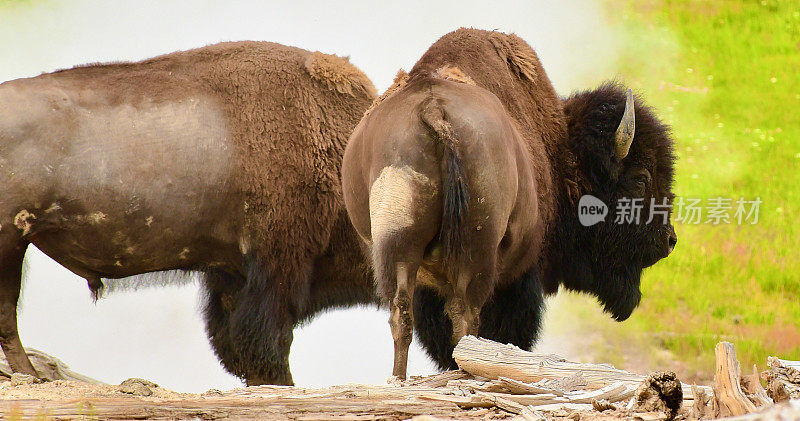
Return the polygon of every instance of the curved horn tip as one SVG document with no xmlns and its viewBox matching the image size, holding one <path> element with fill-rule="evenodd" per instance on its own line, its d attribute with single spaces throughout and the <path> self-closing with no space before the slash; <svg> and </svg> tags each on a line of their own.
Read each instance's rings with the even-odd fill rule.
<svg viewBox="0 0 800 421">
<path fill-rule="evenodd" d="M 621 160 L 627 156 L 634 137 L 635 129 L 635 107 L 633 94 L 631 89 L 628 89 L 626 96 L 626 107 L 621 121 L 615 133 L 615 146 L 617 157 Z"/>
</svg>

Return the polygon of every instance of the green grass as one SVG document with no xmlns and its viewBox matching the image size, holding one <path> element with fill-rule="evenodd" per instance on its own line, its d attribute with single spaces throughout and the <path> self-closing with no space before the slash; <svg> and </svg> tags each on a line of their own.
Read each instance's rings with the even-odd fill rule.
<svg viewBox="0 0 800 421">
<path fill-rule="evenodd" d="M 695 370 L 713 370 L 713 346 L 720 340 L 732 341 L 745 368 L 756 362 L 763 368 L 767 354 L 800 360 L 800 4 L 796 0 L 722 1 L 655 0 L 629 3 L 620 13 L 620 2 L 608 3 L 609 14 L 619 26 L 625 52 L 619 62 L 619 78 L 639 90 L 673 128 L 679 158 L 674 193 L 686 197 L 761 198 L 760 214 L 757 225 L 700 225 L 676 224 L 679 240 L 675 253 L 646 272 L 642 286 L 644 296 L 641 307 L 621 330 L 631 333 L 647 332 L 660 338 L 660 343 L 683 359 L 700 355 Z"/>
<path fill-rule="evenodd" d="M 35 1 L 37 0 L 0 0 L 0 7 L 11 6 L 16 6 L 29 5 L 37 2 Z"/>
</svg>

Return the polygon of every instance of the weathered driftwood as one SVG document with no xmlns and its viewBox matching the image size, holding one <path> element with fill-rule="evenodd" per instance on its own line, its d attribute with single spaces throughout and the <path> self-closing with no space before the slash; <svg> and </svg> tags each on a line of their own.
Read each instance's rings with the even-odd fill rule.
<svg viewBox="0 0 800 421">
<path fill-rule="evenodd" d="M 504 377 L 530 383 L 542 380 L 567 377 L 577 372 L 581 372 L 583 376 L 588 382 L 588 386 L 594 389 L 603 387 L 614 381 L 641 382 L 641 376 L 613 368 L 609 365 L 572 363 L 554 354 L 538 354 L 522 350 L 514 345 L 502 345 L 492 341 L 472 336 L 468 336 L 461 339 L 455 349 L 453 355 L 457 363 L 461 369 L 472 374 L 494 379 Z"/>
<path fill-rule="evenodd" d="M 583 377 L 582 372 L 578 371 L 566 377 L 551 379 L 544 379 L 536 384 L 546 387 L 562 390 L 566 392 L 585 390 L 588 386 L 588 381 Z"/>
<path fill-rule="evenodd" d="M 719 342 L 715 348 L 716 360 L 716 366 L 714 392 L 720 416 L 739 416 L 755 411 L 756 407 L 748 398 L 742 390 L 741 385 L 741 375 L 740 366 L 736 358 L 733 344 L 726 342 Z"/>
<path fill-rule="evenodd" d="M 409 418 L 418 415 L 428 415 L 451 418 L 465 412 L 457 406 L 443 401 L 433 404 L 424 401 L 382 400 L 358 398 L 352 399 L 345 398 L 314 397 L 310 398 L 255 398 L 248 400 L 225 398 L 213 398 L 193 400 L 144 401 L 131 398 L 95 399 L 76 402 L 38 402 L 30 400 L 0 403 L 5 415 L 10 418 L 19 417 L 111 419 L 182 419 L 193 418 L 210 419 L 233 418 L 268 419 L 323 419 L 354 420 L 391 419 Z"/>
<path fill-rule="evenodd" d="M 708 394 L 703 390 L 692 384 L 693 395 L 694 395 L 693 405 L 690 413 L 691 418 L 700 419 L 714 418 L 717 412 L 716 403 L 713 394 Z"/>
<path fill-rule="evenodd" d="M 761 374 L 768 382 L 768 394 L 774 401 L 778 402 L 790 399 L 800 399 L 800 362 L 796 361 L 783 360 L 775 357 L 768 357 L 768 362 L 769 370 Z"/>
<path fill-rule="evenodd" d="M 752 373 L 748 375 L 743 375 L 741 381 L 742 389 L 750 401 L 757 407 L 768 406 L 773 404 L 774 402 L 768 395 L 761 383 L 760 373 L 759 373 L 756 365 L 754 363 Z"/>
<path fill-rule="evenodd" d="M 632 413 L 639 396 L 632 396 L 644 378 L 606 365 L 578 364 L 553 356 L 544 356 L 473 338 L 464 338 L 468 343 L 466 354 L 461 343 L 456 349 L 457 360 L 466 371 L 451 371 L 387 385 L 347 385 L 318 389 L 276 386 L 263 386 L 237 389 L 225 392 L 215 390 L 199 395 L 174 393 L 152 384 L 152 396 L 134 396 L 121 393 L 118 388 L 106 385 L 91 386 L 68 382 L 54 383 L 58 392 L 41 397 L 36 391 L 49 388 L 49 384 L 0 383 L 0 414 L 9 418 L 29 417 L 122 419 L 231 418 L 372 420 L 416 418 L 420 420 L 510 418 L 526 420 L 540 420 L 550 418 L 633 418 L 647 420 L 664 419 L 664 411 Z M 751 375 L 740 378 L 732 347 L 722 344 L 718 349 L 718 365 L 726 368 L 718 372 L 716 388 L 721 391 L 738 384 L 746 400 L 758 400 L 766 405 L 758 379 Z M 692 418 L 711 418 L 719 413 L 721 394 L 713 396 L 710 387 L 680 386 L 686 393 L 672 393 L 678 399 L 693 396 L 695 401 L 683 402 L 684 407 L 692 407 Z M 769 405 L 747 415 L 743 420 L 776 419 L 798 419 L 800 404 L 792 401 L 781 406 Z M 776 378 L 791 385 L 800 373 L 791 362 L 775 359 L 772 363 Z M 669 389 L 677 392 L 679 383 L 672 375 L 669 379 L 672 385 Z M 68 398 L 59 390 L 72 390 Z M 604 380 L 601 373 L 611 373 Z M 573 410 L 582 412 L 573 417 Z M 476 346 L 484 351 L 477 354 Z"/>
<path fill-rule="evenodd" d="M 43 379 L 50 380 L 67 380 L 78 381 L 97 384 L 102 384 L 102 382 L 80 374 L 75 372 L 59 359 L 40 351 L 32 348 L 26 348 L 26 352 L 30 360 L 37 372 Z M 0 352 L 0 376 L 11 378 L 13 373 L 2 352 Z"/>
<path fill-rule="evenodd" d="M 519 415 L 523 419 L 526 421 L 541 421 L 546 420 L 545 415 L 541 412 L 530 407 L 525 407 Z"/>
<path fill-rule="evenodd" d="M 681 384 L 674 372 L 655 372 L 648 376 L 642 383 L 636 391 L 636 396 L 631 409 L 635 412 L 653 412 L 664 413 L 669 420 L 675 418 L 681 410 L 684 401 Z"/>
<path fill-rule="evenodd" d="M 605 397 L 619 399 L 627 388 L 623 385 L 613 384 L 605 388 L 580 392 L 561 392 L 562 397 L 551 393 L 529 393 L 532 387 L 508 379 L 491 381 L 472 378 L 464 373 L 451 373 L 433 376 L 428 379 L 416 379 L 401 385 L 349 385 L 318 389 L 308 389 L 295 387 L 263 386 L 238 389 L 226 392 L 210 391 L 202 395 L 174 394 L 170 396 L 132 396 L 118 392 L 116 388 L 106 386 L 102 395 L 94 392 L 78 397 L 34 400 L 27 398 L 4 398 L 3 393 L 13 394 L 14 385 L 0 390 L 0 412 L 11 417 L 44 416 L 58 418 L 88 417 L 125 419 L 144 418 L 164 419 L 197 417 L 207 419 L 231 417 L 241 418 L 308 419 L 334 418 L 339 419 L 377 419 L 382 418 L 401 419 L 423 414 L 441 418 L 471 418 L 477 414 L 476 407 L 513 414 L 527 420 L 541 419 L 543 412 L 563 409 L 592 410 L 592 400 Z M 448 385 L 435 387 L 417 385 L 429 383 L 441 383 L 443 378 L 451 378 Z M 22 397 L 48 384 L 22 386 L 30 388 Z M 511 385 L 511 390 L 505 389 L 503 385 Z"/>
<path fill-rule="evenodd" d="M 532 383 L 544 380 L 563 379 L 579 373 L 586 382 L 586 389 L 598 389 L 618 382 L 624 384 L 633 392 L 645 380 L 644 376 L 617 369 L 607 364 L 589 364 L 572 362 L 553 354 L 539 354 L 522 350 L 514 345 L 504 345 L 488 340 L 471 336 L 466 336 L 460 340 L 454 351 L 453 356 L 461 370 L 490 379 L 504 377 L 527 383 Z M 692 399 L 691 386 L 683 384 L 684 399 Z"/>
<path fill-rule="evenodd" d="M 607 400 L 602 399 L 600 400 L 593 400 L 592 402 L 592 406 L 595 411 L 601 412 L 609 410 L 616 410 L 618 407 L 614 405 L 607 401 Z"/>
<path fill-rule="evenodd" d="M 542 382 L 534 383 L 527 383 L 500 376 L 495 382 L 499 384 L 511 393 L 520 394 L 535 394 L 546 393 L 553 394 L 557 396 L 563 396 L 567 391 L 557 385 L 556 386 L 546 385 Z"/>
<path fill-rule="evenodd" d="M 792 399 L 780 403 L 761 408 L 758 411 L 741 416 L 726 418 L 726 421 L 795 421 L 800 419 L 800 399 Z"/>
<path fill-rule="evenodd" d="M 624 400 L 630 398 L 635 392 L 623 382 L 617 382 L 596 390 L 581 392 L 572 392 L 563 396 L 571 403 L 591 403 L 596 400 L 605 400 L 612 403 Z"/>
<path fill-rule="evenodd" d="M 406 382 L 407 385 L 417 386 L 438 387 L 447 385 L 451 381 L 455 381 L 466 378 L 472 378 L 472 375 L 463 371 L 457 370 L 453 371 L 447 371 L 430 376 L 417 377 L 413 377 Z"/>
</svg>

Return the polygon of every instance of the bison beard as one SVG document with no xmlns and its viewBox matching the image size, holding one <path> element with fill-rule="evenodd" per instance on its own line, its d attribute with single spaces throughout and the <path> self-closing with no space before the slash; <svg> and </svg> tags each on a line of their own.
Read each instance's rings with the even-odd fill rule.
<svg viewBox="0 0 800 421">
<path fill-rule="evenodd" d="M 497 290 L 492 297 L 484 306 L 481 312 L 479 336 L 489 339 L 502 343 L 510 343 L 527 350 L 532 348 L 539 336 L 545 305 L 541 283 L 536 278 L 533 271 L 529 271 L 514 282 Z M 417 335 L 427 353 L 436 363 L 441 370 L 458 369 L 452 355 L 454 348 L 449 339 L 452 335 L 452 323 L 444 313 L 445 300 L 432 289 L 421 287 L 416 290 L 414 301 L 414 319 Z"/>
</svg>

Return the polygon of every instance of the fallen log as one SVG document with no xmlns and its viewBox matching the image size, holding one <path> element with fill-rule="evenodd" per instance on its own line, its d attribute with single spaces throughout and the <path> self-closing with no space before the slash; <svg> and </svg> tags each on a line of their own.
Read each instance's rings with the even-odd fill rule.
<svg viewBox="0 0 800 421">
<path fill-rule="evenodd" d="M 463 371 L 447 371 L 430 376 L 420 377 L 413 377 L 404 384 L 416 386 L 438 387 L 447 385 L 449 381 L 454 381 L 473 377 L 470 374 Z"/>
<path fill-rule="evenodd" d="M 608 365 L 575 363 L 553 354 L 538 354 L 522 350 L 514 345 L 504 345 L 488 340 L 471 336 L 466 336 L 459 341 L 453 353 L 454 358 L 461 369 L 472 374 L 492 379 L 504 377 L 524 382 L 531 383 L 546 379 L 564 378 L 579 372 L 588 381 L 589 388 L 598 389 L 616 381 L 636 383 L 641 381 L 641 376 L 614 368 Z"/>
<path fill-rule="evenodd" d="M 32 364 L 41 378 L 49 381 L 58 380 L 67 380 L 84 382 L 96 384 L 102 384 L 104 383 L 71 370 L 69 366 L 57 358 L 38 350 L 31 348 L 25 348 L 26 352 Z M 7 362 L 5 356 L 0 353 L 0 376 L 10 378 L 12 377 L 13 372 Z"/>
<path fill-rule="evenodd" d="M 585 392 L 575 392 L 564 395 L 569 402 L 576 403 L 591 403 L 596 400 L 605 400 L 611 403 L 630 398 L 635 393 L 627 385 L 621 382 L 617 382 L 599 389 Z"/>
<path fill-rule="evenodd" d="M 599 389 L 615 383 L 622 383 L 633 393 L 644 380 L 644 376 L 617 369 L 607 364 L 593 364 L 572 362 L 553 354 L 539 354 L 523 350 L 513 345 L 504 345 L 488 340 L 471 336 L 461 338 L 452 354 L 460 369 L 474 375 L 492 379 L 507 378 L 526 383 L 533 383 L 545 380 L 555 380 L 575 376 L 577 372 L 586 382 L 586 389 Z M 693 399 L 690 385 L 682 384 L 684 399 Z M 709 387 L 700 387 L 708 393 L 712 392 Z"/>
<path fill-rule="evenodd" d="M 567 391 L 559 387 L 555 387 L 538 383 L 526 383 L 504 377 L 498 377 L 497 382 L 504 387 L 511 393 L 522 394 L 529 394 L 546 393 L 553 394 L 557 396 L 563 396 Z"/>
</svg>

